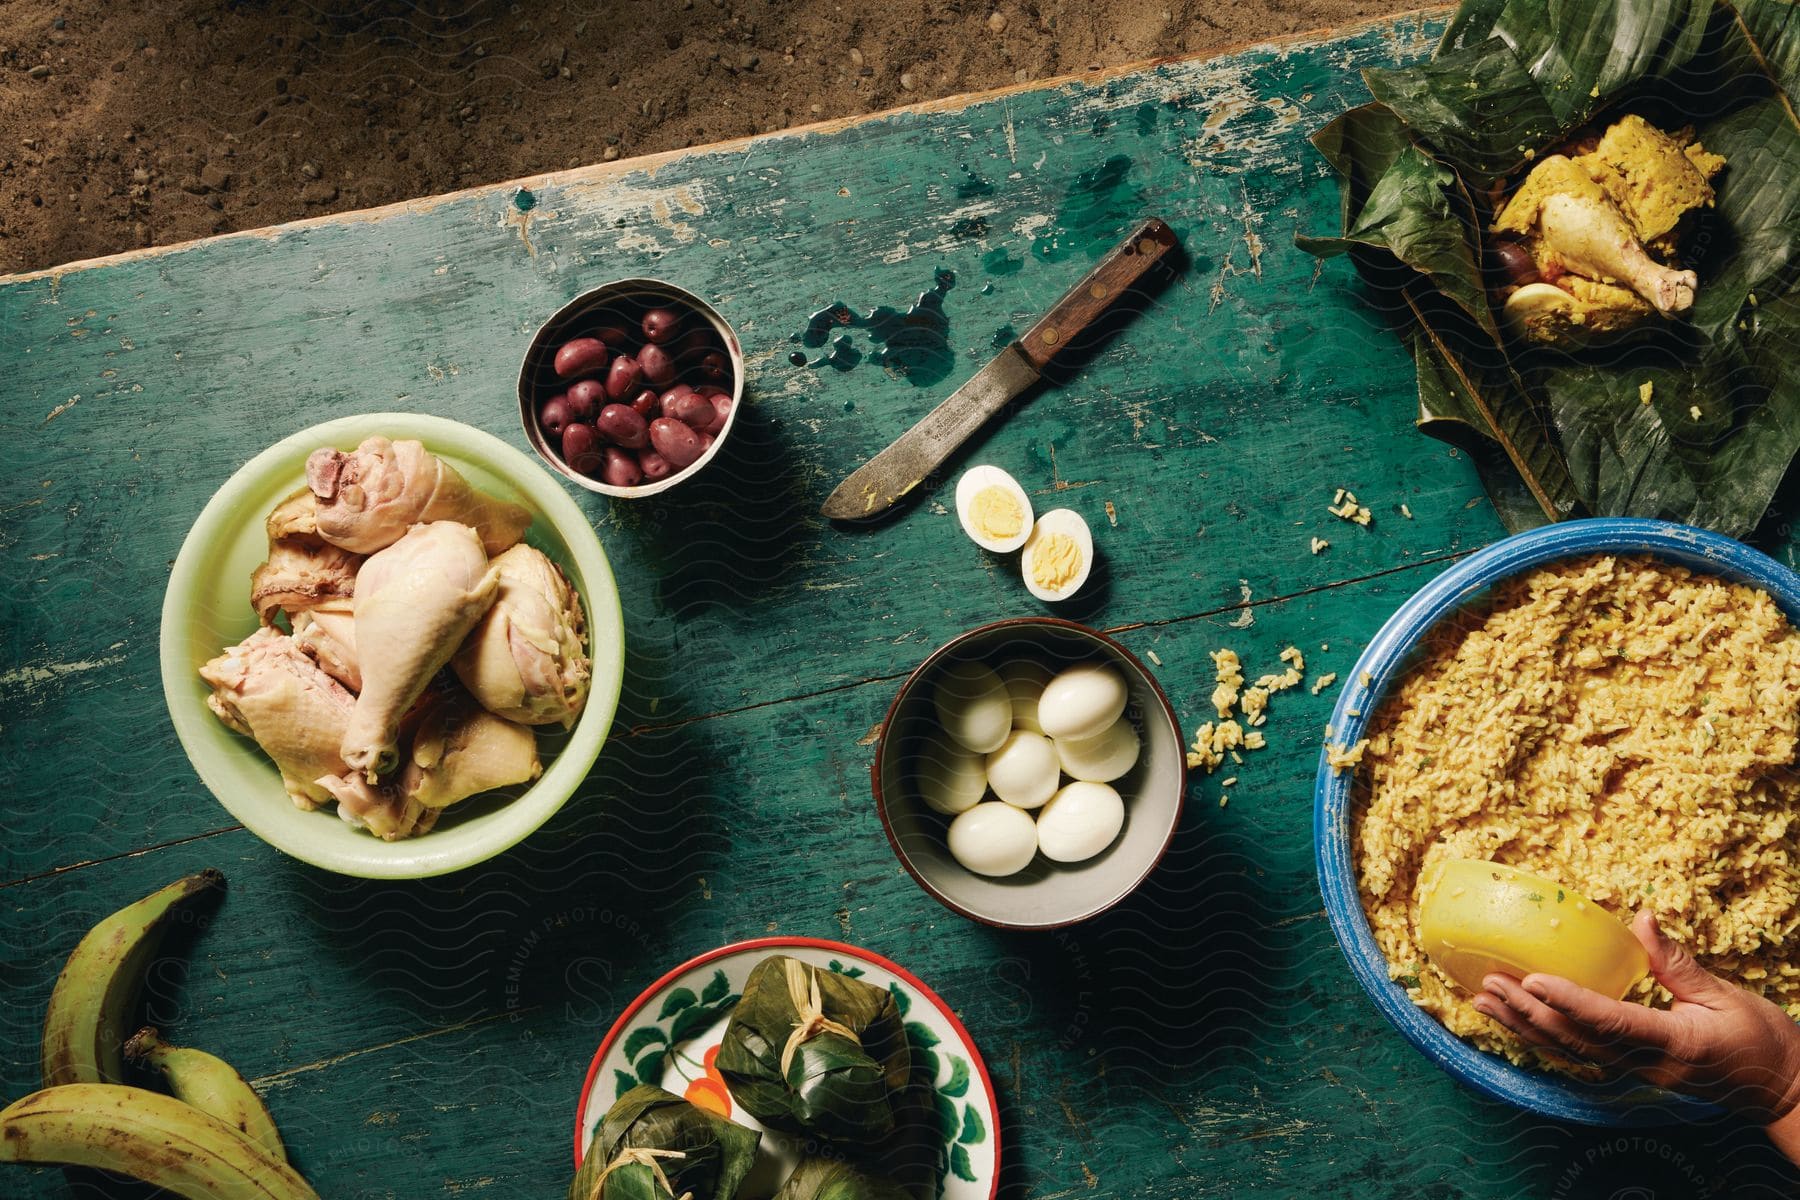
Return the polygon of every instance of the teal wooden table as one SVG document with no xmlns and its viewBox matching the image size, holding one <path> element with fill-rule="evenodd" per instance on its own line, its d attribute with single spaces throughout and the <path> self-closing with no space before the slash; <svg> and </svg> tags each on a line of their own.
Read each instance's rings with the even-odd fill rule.
<svg viewBox="0 0 1800 1200">
<path fill-rule="evenodd" d="M 1106 582 L 1070 615 L 1112 630 L 1157 669 L 1190 731 L 1208 712 L 1211 650 L 1229 645 L 1259 674 L 1291 643 L 1304 649 L 1311 674 L 1345 670 L 1387 613 L 1448 563 L 1501 535 L 1465 458 L 1413 432 L 1413 370 L 1343 262 L 1319 264 L 1291 247 L 1293 232 L 1334 228 L 1337 188 L 1305 135 L 1365 94 L 1356 70 L 1427 55 L 1442 19 L 1432 13 L 1301 42 L 1016 90 L 0 281 L 6 471 L 0 487 L 0 791 L 5 809 L 0 869 L 0 1094 L 13 1099 L 36 1086 L 38 1021 L 62 957 L 96 918 L 187 871 L 221 867 L 231 890 L 208 927 L 151 982 L 151 1016 L 179 1036 L 232 1058 L 266 1095 L 299 1165 L 325 1197 L 558 1196 L 568 1181 L 574 1107 L 588 1057 L 618 1009 L 670 966 L 721 943 L 776 932 L 844 938 L 904 963 L 956 1007 L 989 1059 L 1003 1108 L 1006 1197 L 1272 1195 L 1639 1196 L 1780 1194 L 1797 1181 L 1754 1133 L 1728 1124 L 1623 1135 L 1541 1123 L 1463 1091 L 1391 1033 L 1353 983 L 1323 917 L 1312 864 L 1310 786 L 1330 694 L 1284 693 L 1222 808 L 1219 778 L 1195 778 L 1175 847 L 1139 895 L 1098 921 L 1051 935 L 1004 934 L 952 916 L 912 885 L 883 839 L 866 783 L 877 724 L 900 679 L 931 647 L 978 622 L 1039 611 L 1010 568 L 969 544 L 939 490 L 877 529 L 833 528 L 816 511 L 837 480 L 904 429 L 1053 300 L 1142 214 L 1164 215 L 1186 243 L 1188 270 L 1069 384 L 1040 394 L 962 458 L 1003 464 L 1046 506 L 1077 507 L 1095 529 Z M 614 504 L 582 494 L 619 576 L 629 645 L 627 693 L 600 764 L 568 807 L 523 846 L 465 874 L 406 886 L 341 879 L 287 860 L 229 821 L 184 760 L 157 684 L 157 611 L 175 549 L 212 490 L 266 443 L 329 417 L 395 407 L 449 415 L 523 445 L 510 396 L 519 358 L 537 322 L 586 287 L 636 274 L 666 277 L 713 299 L 744 337 L 751 395 L 730 458 L 662 503 Z M 948 322 L 943 344 L 906 349 L 857 338 L 835 364 L 793 365 L 808 315 L 832 303 L 903 308 L 935 287 Z M 58 1172 L 0 1175 L 4 1195 L 63 1196 Z M 1363 529 L 1326 513 L 1336 487 L 1353 489 L 1375 516 Z M 1793 547 L 1779 532 L 1761 541 L 1791 563 Z"/>
</svg>

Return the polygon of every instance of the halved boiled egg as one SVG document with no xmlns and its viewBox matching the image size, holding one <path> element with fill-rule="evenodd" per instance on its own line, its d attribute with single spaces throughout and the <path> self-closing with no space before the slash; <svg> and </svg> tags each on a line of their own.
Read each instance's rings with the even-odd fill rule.
<svg viewBox="0 0 1800 1200">
<path fill-rule="evenodd" d="M 1005 470 L 989 465 L 975 465 L 961 476 L 956 489 L 955 500 L 959 520 L 965 532 L 976 544 L 989 551 L 1003 553 L 1017 550 L 1025 544 L 1033 529 L 1033 508 L 1023 488 Z"/>
<path fill-rule="evenodd" d="M 1021 556 L 1021 568 L 1025 586 L 1038 599 L 1049 602 L 1065 600 L 1075 595 L 1087 581 L 1093 564 L 1094 550 L 1089 527 L 1079 513 L 1069 509 L 1056 509 L 1045 513 L 1035 522 Z"/>
</svg>

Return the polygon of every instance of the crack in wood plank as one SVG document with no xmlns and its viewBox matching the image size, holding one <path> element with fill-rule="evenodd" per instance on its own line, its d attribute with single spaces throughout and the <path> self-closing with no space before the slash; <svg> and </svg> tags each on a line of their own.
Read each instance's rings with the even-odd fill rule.
<svg viewBox="0 0 1800 1200">
<path fill-rule="evenodd" d="M 0 883 L 0 890 L 20 886 L 77 870 L 140 856 L 244 829 L 241 824 L 233 824 L 146 847 L 97 858 L 69 863 Z"/>
<path fill-rule="evenodd" d="M 287 1084 L 294 1076 L 328 1069 L 349 1060 L 385 1050 L 483 1026 L 504 1019 L 511 1019 L 541 1010 L 542 1006 L 538 1005 L 494 1013 L 370 1046 L 342 1052 L 311 1063 L 291 1067 L 249 1080 L 250 1085 L 260 1092 Z"/>
<path fill-rule="evenodd" d="M 1473 548 L 1434 556 L 1362 575 L 1304 588 L 1282 595 L 1237 602 L 1174 617 L 1125 623 L 1102 630 L 1111 637 L 1143 629 L 1164 629 L 1206 619 L 1230 612 L 1243 612 L 1442 563 L 1453 562 L 1475 552 Z M 873 685 L 891 683 L 905 678 L 911 671 L 897 672 L 866 677 L 825 688 L 672 721 L 630 727 L 613 735 L 622 739 L 641 737 Z M 240 823 L 109 856 L 70 863 L 0 883 L 0 891 L 104 863 L 135 857 L 242 830 Z M 873 742 L 859 741 L 860 746 Z"/>
</svg>

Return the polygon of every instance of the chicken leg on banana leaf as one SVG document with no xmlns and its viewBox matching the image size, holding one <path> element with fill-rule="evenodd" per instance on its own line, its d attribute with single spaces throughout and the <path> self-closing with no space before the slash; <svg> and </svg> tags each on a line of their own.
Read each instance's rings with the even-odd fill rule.
<svg viewBox="0 0 1800 1200">
<path fill-rule="evenodd" d="M 1615 121 L 1584 153 L 1552 154 L 1536 164 L 1504 205 L 1492 228 L 1503 237 L 1501 261 L 1514 264 L 1501 311 L 1508 323 L 1530 340 L 1575 345 L 1637 329 L 1654 316 L 1675 317 L 1692 309 L 1699 276 L 1678 261 L 1679 240 L 1692 215 L 1714 204 L 1711 179 L 1725 165 L 1722 157 L 1705 151 L 1690 135 L 1668 135 L 1634 114 Z"/>
</svg>

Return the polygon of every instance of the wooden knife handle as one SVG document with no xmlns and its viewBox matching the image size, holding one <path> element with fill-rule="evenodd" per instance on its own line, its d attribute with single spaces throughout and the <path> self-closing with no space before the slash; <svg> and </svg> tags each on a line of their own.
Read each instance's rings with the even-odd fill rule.
<svg viewBox="0 0 1800 1200">
<path fill-rule="evenodd" d="M 1021 349 L 1033 365 L 1042 372 L 1058 353 L 1104 313 L 1139 280 L 1177 247 L 1176 236 L 1162 219 L 1152 218 L 1109 252 L 1077 285 L 1062 296 L 1045 316 L 1036 323 L 1021 340 Z"/>
</svg>

